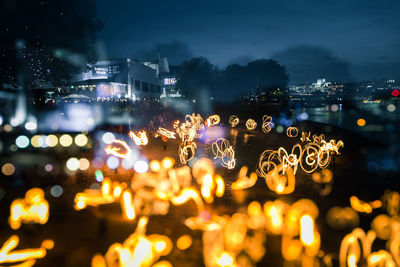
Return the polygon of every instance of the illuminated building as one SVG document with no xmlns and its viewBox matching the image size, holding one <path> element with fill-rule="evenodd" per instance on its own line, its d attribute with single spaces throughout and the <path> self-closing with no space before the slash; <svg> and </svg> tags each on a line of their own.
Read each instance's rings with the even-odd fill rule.
<svg viewBox="0 0 400 267">
<path fill-rule="evenodd" d="M 128 58 L 127 59 L 99 61 L 93 65 L 89 65 L 89 71 L 80 74 L 75 78 L 76 82 L 71 85 L 69 93 L 78 94 L 82 94 L 98 100 L 105 100 L 125 98 L 129 100 L 150 99 L 159 99 L 161 94 L 161 87 L 162 83 L 158 74 L 159 70 L 153 66 Z"/>
</svg>

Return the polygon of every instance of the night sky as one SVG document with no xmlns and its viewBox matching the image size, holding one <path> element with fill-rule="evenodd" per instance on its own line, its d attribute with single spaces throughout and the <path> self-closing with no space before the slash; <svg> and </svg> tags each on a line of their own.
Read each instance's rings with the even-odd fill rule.
<svg viewBox="0 0 400 267">
<path fill-rule="evenodd" d="M 135 57 L 139 59 L 156 58 L 158 50 L 169 59 L 170 64 L 178 64 L 195 56 L 205 56 L 214 64 L 223 67 L 232 63 L 244 64 L 254 59 L 263 58 L 273 58 L 286 67 L 293 83 L 309 81 L 323 76 L 331 80 L 349 81 L 354 80 L 369 80 L 383 78 L 400 78 L 400 1 L 335 0 L 281 1 L 208 0 L 196 1 L 169 0 L 165 1 L 97 0 L 98 17 L 104 22 L 104 27 L 98 38 L 98 52 L 101 57 Z"/>
</svg>

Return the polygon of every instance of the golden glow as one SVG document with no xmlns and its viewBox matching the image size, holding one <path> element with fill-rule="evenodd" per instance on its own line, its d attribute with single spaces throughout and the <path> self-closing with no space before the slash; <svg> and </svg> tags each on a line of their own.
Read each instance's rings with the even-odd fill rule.
<svg viewBox="0 0 400 267">
<path fill-rule="evenodd" d="M 209 127 L 219 124 L 220 120 L 220 117 L 217 115 L 212 115 L 208 117 L 205 122 L 205 125 Z"/>
<path fill-rule="evenodd" d="M 15 166 L 11 163 L 7 163 L 3 165 L 1 170 L 4 175 L 9 176 L 13 174 L 14 174 L 15 170 Z"/>
<path fill-rule="evenodd" d="M 357 121 L 357 125 L 360 127 L 362 127 L 366 125 L 366 120 L 362 118 L 359 118 Z"/>
<path fill-rule="evenodd" d="M 233 127 L 234 127 L 238 125 L 239 123 L 239 118 L 237 116 L 233 115 L 229 117 L 229 121 L 228 121 L 232 128 Z"/>
<path fill-rule="evenodd" d="M 36 259 L 43 258 L 46 256 L 48 250 L 52 249 L 54 246 L 54 242 L 51 240 L 44 240 L 42 243 L 40 248 L 35 248 L 19 250 L 12 250 L 17 247 L 19 243 L 19 238 L 17 235 L 13 235 L 6 241 L 0 249 L 0 264 L 6 263 L 10 263 L 23 262 L 17 266 L 32 266 L 36 261 Z"/>
<path fill-rule="evenodd" d="M 124 216 L 127 220 L 134 220 L 136 216 L 135 208 L 134 207 L 132 203 L 132 196 L 130 192 L 128 191 L 124 191 L 123 195 L 122 193 L 122 198 L 121 203 L 122 209 Z"/>
<path fill-rule="evenodd" d="M 68 147 L 72 145 L 73 141 L 72 137 L 68 134 L 66 134 L 62 135 L 59 139 L 59 143 L 60 141 L 61 146 L 66 147 Z"/>
<path fill-rule="evenodd" d="M 171 169 L 173 166 L 175 162 L 175 160 L 173 158 L 169 157 L 165 157 L 161 162 L 162 167 L 165 169 Z"/>
<path fill-rule="evenodd" d="M 249 118 L 246 122 L 246 124 L 245 124 L 247 129 L 250 130 L 254 130 L 257 126 L 257 124 L 253 119 Z"/>
<path fill-rule="evenodd" d="M 224 251 L 217 260 L 217 266 L 222 267 L 230 267 L 234 266 L 234 260 L 232 256 L 227 252 Z"/>
<path fill-rule="evenodd" d="M 240 170 L 238 175 L 238 179 L 234 182 L 232 183 L 231 187 L 233 190 L 237 190 L 246 189 L 251 187 L 255 184 L 257 180 L 257 176 L 256 173 L 252 172 L 248 178 L 247 174 L 248 170 L 247 166 L 243 166 Z"/>
<path fill-rule="evenodd" d="M 231 145 L 230 147 L 229 141 L 223 138 L 219 138 L 214 142 L 212 144 L 212 151 L 215 156 L 214 158 L 218 158 L 221 159 L 222 163 L 223 166 L 229 169 L 233 169 L 234 168 L 236 164 L 235 153 L 232 147 Z"/>
<path fill-rule="evenodd" d="M 127 158 L 131 155 L 132 151 L 125 141 L 117 139 L 115 139 L 112 144 L 108 145 L 105 149 L 106 154 L 110 154 L 120 158 Z"/>
<path fill-rule="evenodd" d="M 300 237 L 301 241 L 304 245 L 309 246 L 314 243 L 314 222 L 310 215 L 303 215 L 300 220 Z"/>
<path fill-rule="evenodd" d="M 46 140 L 47 144 L 49 147 L 53 147 L 57 146 L 58 142 L 58 139 L 56 135 L 51 134 L 47 136 Z"/>
<path fill-rule="evenodd" d="M 77 136 L 76 134 L 74 141 L 77 146 L 81 147 L 85 146 L 88 142 L 88 137 L 87 139 L 86 135 L 82 134 L 78 134 Z"/>
<path fill-rule="evenodd" d="M 38 188 L 32 188 L 26 192 L 24 199 L 15 199 L 12 203 L 10 208 L 10 212 L 9 223 L 11 228 L 15 230 L 20 228 L 21 223 L 35 223 L 44 224 L 48 221 L 49 213 L 49 205 L 47 201 L 44 197 L 44 193 L 42 189 Z"/>
<path fill-rule="evenodd" d="M 262 131 L 265 133 L 269 133 L 271 131 L 272 127 L 272 117 L 270 116 L 264 115 L 262 119 L 263 120 L 262 127 Z"/>
<path fill-rule="evenodd" d="M 297 137 L 298 133 L 298 129 L 295 127 L 288 127 L 286 132 L 287 136 L 293 138 Z"/>
<path fill-rule="evenodd" d="M 142 130 L 144 131 L 138 132 L 136 135 L 131 129 L 128 134 L 129 137 L 134 141 L 136 145 L 140 146 L 141 145 L 147 145 L 148 143 L 148 138 L 146 132 L 146 131 Z"/>
<path fill-rule="evenodd" d="M 179 237 L 176 243 L 177 248 L 181 250 L 185 250 L 189 248 L 192 244 L 192 239 L 190 235 L 184 235 Z"/>
<path fill-rule="evenodd" d="M 172 139 L 176 139 L 175 133 L 164 128 L 159 127 L 158 132 L 157 130 L 157 134 L 158 134 L 167 138 Z"/>
<path fill-rule="evenodd" d="M 357 211 L 359 212 L 368 213 L 366 214 L 372 213 L 373 209 L 376 209 L 381 207 L 382 206 L 382 202 L 380 200 L 376 200 L 368 203 L 363 201 L 362 201 L 355 196 L 351 196 L 350 199 L 350 203 L 352 208 Z"/>
</svg>

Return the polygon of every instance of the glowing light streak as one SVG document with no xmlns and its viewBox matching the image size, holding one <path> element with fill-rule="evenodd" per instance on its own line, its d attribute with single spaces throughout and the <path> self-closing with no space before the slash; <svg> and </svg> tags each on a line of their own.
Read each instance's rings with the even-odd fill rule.
<svg viewBox="0 0 400 267">
<path fill-rule="evenodd" d="M 229 169 L 233 169 L 234 168 L 236 164 L 235 153 L 232 147 L 231 145 L 230 147 L 229 141 L 223 138 L 219 138 L 219 139 L 212 143 L 212 151 L 215 156 L 215 158 L 217 158 L 221 159 L 222 163 L 223 166 Z"/>
<path fill-rule="evenodd" d="M 295 127 L 288 127 L 286 132 L 287 136 L 293 138 L 297 137 L 298 133 L 298 129 Z"/>
<path fill-rule="evenodd" d="M 228 121 L 231 126 L 231 127 L 235 127 L 239 124 L 239 120 L 240 121 L 238 117 L 234 115 L 233 115 L 231 116 L 230 116 Z"/>
<path fill-rule="evenodd" d="M 257 174 L 253 172 L 248 177 L 247 174 L 248 170 L 247 166 L 243 166 L 240 170 L 238 175 L 238 179 L 234 182 L 233 182 L 231 186 L 232 190 L 237 190 L 246 189 L 251 187 L 254 186 L 257 180 Z"/>
<path fill-rule="evenodd" d="M 217 115 L 212 115 L 210 116 L 206 119 L 205 124 L 208 128 L 209 127 L 216 125 L 220 123 L 220 117 Z"/>
<path fill-rule="evenodd" d="M 262 131 L 265 133 L 269 133 L 272 129 L 272 117 L 267 115 L 264 115 L 262 119 L 263 123 L 262 121 Z"/>
<path fill-rule="evenodd" d="M 19 243 L 19 238 L 17 235 L 13 235 L 6 241 L 0 249 L 0 264 L 7 263 L 24 262 L 17 266 L 33 266 L 37 259 L 44 258 L 46 255 L 48 250 L 52 249 L 55 246 L 53 240 L 44 240 L 42 243 L 40 248 L 34 248 L 19 250 L 12 250 L 17 247 Z"/>
<path fill-rule="evenodd" d="M 362 213 L 366 213 L 368 214 L 372 213 L 373 209 L 376 209 L 381 207 L 382 206 L 382 202 L 380 200 L 376 200 L 368 203 L 359 199 L 355 196 L 351 196 L 350 199 L 350 203 L 352 208 L 357 211 Z"/>
<path fill-rule="evenodd" d="M 173 132 L 161 127 L 160 126 L 157 132 L 157 134 L 165 137 L 169 139 L 176 139 L 175 132 Z"/>
<path fill-rule="evenodd" d="M 49 205 L 47 201 L 44 197 L 44 193 L 42 189 L 38 188 L 32 188 L 26 192 L 24 199 L 15 199 L 11 204 L 10 208 L 10 212 L 9 223 L 11 228 L 15 230 L 20 228 L 22 223 L 35 223 L 44 224 L 48 221 L 49 213 Z"/>
<path fill-rule="evenodd" d="M 110 154 L 117 157 L 122 158 L 128 158 L 132 153 L 132 151 L 125 141 L 117 139 L 115 139 L 112 144 L 108 145 L 105 149 L 106 154 Z M 122 149 L 123 151 L 120 150 Z"/>
<path fill-rule="evenodd" d="M 307 142 L 311 141 L 310 138 L 311 132 L 302 132 L 302 134 L 300 138 L 301 142 Z"/>
<path fill-rule="evenodd" d="M 147 145 L 148 143 L 148 138 L 146 132 L 144 130 L 139 132 L 136 135 L 131 129 L 128 134 L 129 137 L 134 141 L 136 145 L 140 146 L 141 145 Z"/>
<path fill-rule="evenodd" d="M 246 122 L 246 124 L 245 124 L 247 129 L 250 130 L 254 130 L 257 126 L 257 124 L 253 119 L 249 118 Z"/>
<path fill-rule="evenodd" d="M 161 256 L 165 256 L 169 254 L 172 248 L 172 241 L 166 236 L 156 234 L 148 236 L 145 235 L 148 218 L 146 217 L 141 217 L 138 222 L 138 225 L 134 233 L 129 236 L 124 242 L 123 244 L 115 243 L 111 245 L 104 256 L 97 254 L 92 260 L 92 267 L 105 266 L 119 266 L 123 267 L 134 266 L 140 267 L 141 266 L 158 266 L 152 264 L 155 264 Z"/>
</svg>

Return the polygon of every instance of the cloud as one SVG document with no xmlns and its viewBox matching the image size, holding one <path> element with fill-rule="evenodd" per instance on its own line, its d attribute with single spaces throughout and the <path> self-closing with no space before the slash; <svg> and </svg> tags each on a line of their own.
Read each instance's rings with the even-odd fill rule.
<svg viewBox="0 0 400 267">
<path fill-rule="evenodd" d="M 162 57 L 167 57 L 170 65 L 180 65 L 184 61 L 190 60 L 194 55 L 190 48 L 184 43 L 177 41 L 173 41 L 169 43 L 160 43 L 149 49 L 141 49 L 137 51 L 133 54 L 133 57 L 142 60 L 152 60 L 157 58 L 159 52 Z"/>
<path fill-rule="evenodd" d="M 326 78 L 331 81 L 336 81 L 345 82 L 351 80 L 350 69 L 350 64 L 347 62 L 337 57 L 328 49 L 320 46 L 316 46 L 300 45 L 302 46 L 291 47 L 272 55 L 272 59 L 277 60 L 279 64 L 284 65 L 290 77 L 290 83 L 299 83 L 312 82 L 319 78 Z"/>
</svg>

